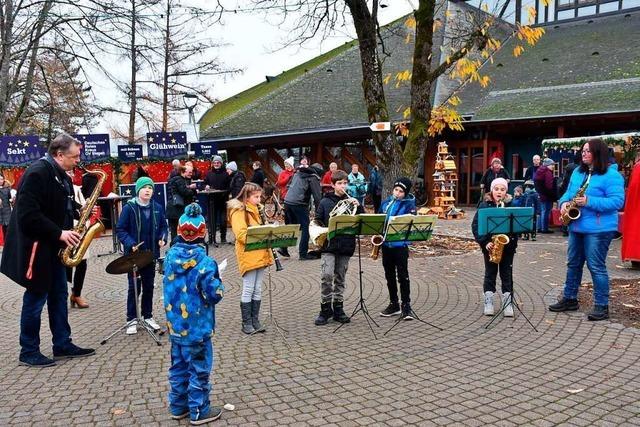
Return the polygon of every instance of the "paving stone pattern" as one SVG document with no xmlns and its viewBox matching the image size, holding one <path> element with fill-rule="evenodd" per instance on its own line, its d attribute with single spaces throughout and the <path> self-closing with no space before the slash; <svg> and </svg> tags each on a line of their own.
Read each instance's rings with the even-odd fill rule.
<svg viewBox="0 0 640 427">
<path fill-rule="evenodd" d="M 375 327 L 376 340 L 361 312 L 350 323 L 334 334 L 335 323 L 319 328 L 312 323 L 319 309 L 319 261 L 284 260 L 285 271 L 272 274 L 275 318 L 287 331 L 288 348 L 274 330 L 247 338 L 241 333 L 239 302 L 241 283 L 231 245 L 212 250 L 218 261 L 227 258 L 230 264 L 223 278 L 227 289 L 224 300 L 218 305 L 212 399 L 213 404 L 234 403 L 236 411 L 225 411 L 217 425 L 267 426 L 448 425 L 578 425 L 640 425 L 640 337 L 637 330 L 611 322 L 588 322 L 582 313 L 557 314 L 546 311 L 546 306 L 560 291 L 565 271 L 566 239 L 558 234 L 539 236 L 538 242 L 521 242 L 515 262 L 515 290 L 522 309 L 539 331 L 535 332 L 523 317 L 500 319 L 487 331 L 481 303 L 483 267 L 479 251 L 460 256 L 410 259 L 413 308 L 422 319 L 440 327 L 442 331 L 418 322 L 403 322 L 384 337 L 383 333 L 395 322 L 377 315 L 389 302 L 381 262 L 362 259 L 365 303 L 380 328 Z M 133 336 L 119 334 L 102 347 L 99 341 L 125 322 L 126 277 L 105 274 L 104 269 L 116 256 L 91 257 L 84 293 L 92 306 L 87 310 L 70 309 L 74 343 L 98 348 L 96 357 L 58 363 L 56 367 L 38 370 L 17 366 L 21 288 L 2 276 L 0 280 L 0 352 L 0 425 L 188 425 L 188 421 L 172 421 L 167 412 L 167 371 L 170 362 L 168 342 L 158 347 L 143 332 Z M 345 307 L 350 313 L 358 301 L 358 262 L 354 258 L 349 267 Z M 440 223 L 436 232 L 470 237 L 470 219 Z M 615 277 L 639 277 L 631 271 L 619 268 L 619 242 L 613 242 L 609 257 L 610 271 Z M 43 353 L 51 356 L 50 337 L 45 309 L 41 333 Z M 155 318 L 164 321 L 161 298 L 161 279 L 156 277 Z M 95 253 L 107 251 L 111 243 L 110 236 L 98 240 L 91 249 Z M 262 312 L 269 310 L 265 299 Z"/>
</svg>

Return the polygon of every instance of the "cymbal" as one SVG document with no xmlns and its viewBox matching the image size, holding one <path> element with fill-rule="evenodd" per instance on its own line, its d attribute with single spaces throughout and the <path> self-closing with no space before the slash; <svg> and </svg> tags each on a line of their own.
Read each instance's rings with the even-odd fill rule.
<svg viewBox="0 0 640 427">
<path fill-rule="evenodd" d="M 136 251 L 116 259 L 107 265 L 106 272 L 110 274 L 121 274 L 133 272 L 135 266 L 139 269 L 149 265 L 153 260 L 153 253 L 147 250 L 145 251 Z"/>
</svg>

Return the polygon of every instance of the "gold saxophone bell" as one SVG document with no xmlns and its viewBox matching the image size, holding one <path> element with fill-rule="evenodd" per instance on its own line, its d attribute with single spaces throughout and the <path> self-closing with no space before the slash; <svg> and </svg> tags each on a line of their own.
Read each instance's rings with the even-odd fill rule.
<svg viewBox="0 0 640 427">
<path fill-rule="evenodd" d="M 492 237 L 493 247 L 491 251 L 489 251 L 489 261 L 493 263 L 499 264 L 501 261 L 504 249 L 504 248 L 510 241 L 509 237 L 505 234 L 498 234 Z"/>
<path fill-rule="evenodd" d="M 373 251 L 372 249 L 371 257 L 373 260 L 377 260 L 379 256 L 379 252 L 382 244 L 385 238 L 381 235 L 373 235 L 371 238 L 371 242 L 373 246 Z"/>
<path fill-rule="evenodd" d="M 77 224 L 73 229 L 75 231 L 81 235 L 79 243 L 75 246 L 69 246 L 62 250 L 60 254 L 61 262 L 68 267 L 75 267 L 81 262 L 93 239 L 103 232 L 105 229 L 104 225 L 100 220 L 88 227 L 86 225 L 92 213 L 93 208 L 97 202 L 99 196 L 103 185 L 106 179 L 106 173 L 100 170 L 88 170 L 84 169 L 86 173 L 93 174 L 98 176 L 98 182 L 91 195 L 87 200 Z"/>
</svg>

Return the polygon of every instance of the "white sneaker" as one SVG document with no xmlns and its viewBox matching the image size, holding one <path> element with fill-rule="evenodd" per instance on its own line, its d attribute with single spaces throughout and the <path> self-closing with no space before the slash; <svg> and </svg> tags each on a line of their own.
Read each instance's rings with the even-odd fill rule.
<svg viewBox="0 0 640 427">
<path fill-rule="evenodd" d="M 504 317 L 514 317 L 513 305 L 512 300 L 511 293 L 507 292 L 505 292 L 502 296 L 502 304 L 504 308 L 503 313 Z"/>
<path fill-rule="evenodd" d="M 150 327 L 155 331 L 159 331 L 161 328 L 153 318 L 149 318 L 144 320 L 146 324 Z"/>
<path fill-rule="evenodd" d="M 137 333 L 137 325 L 135 324 L 133 324 L 128 327 L 127 326 L 126 333 L 128 335 L 132 335 Z"/>
<path fill-rule="evenodd" d="M 484 315 L 491 316 L 495 315 L 494 314 L 493 297 L 494 293 L 490 291 L 486 291 L 484 294 Z"/>
</svg>

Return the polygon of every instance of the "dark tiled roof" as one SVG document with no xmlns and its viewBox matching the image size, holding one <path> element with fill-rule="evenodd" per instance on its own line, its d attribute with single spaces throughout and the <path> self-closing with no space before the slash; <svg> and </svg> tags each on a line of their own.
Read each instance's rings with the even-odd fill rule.
<svg viewBox="0 0 640 427">
<path fill-rule="evenodd" d="M 469 85 L 460 92 L 462 103 L 459 108 L 461 113 L 473 115 L 473 120 L 497 120 L 554 116 L 570 114 L 599 113 L 623 111 L 640 111 L 640 50 L 638 43 L 640 39 L 640 11 L 619 14 L 545 27 L 546 33 L 535 47 L 529 48 L 517 59 L 511 54 L 516 40 L 510 40 L 496 56 L 493 63 L 487 63 L 481 70 L 493 80 L 485 90 L 478 85 Z"/>
</svg>

